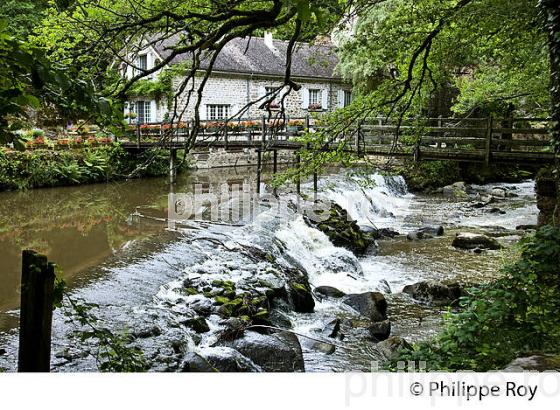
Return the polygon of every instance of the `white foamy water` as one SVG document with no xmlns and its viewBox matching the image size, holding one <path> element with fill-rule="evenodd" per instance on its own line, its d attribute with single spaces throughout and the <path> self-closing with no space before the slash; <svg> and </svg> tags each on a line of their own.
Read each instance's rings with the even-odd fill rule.
<svg viewBox="0 0 560 410">
<path fill-rule="evenodd" d="M 471 276 L 492 271 L 500 254 L 475 255 L 452 249 L 450 245 L 453 232 L 443 237 L 412 244 L 401 238 L 380 245 L 380 254 L 357 257 L 348 250 L 334 246 L 325 234 L 307 225 L 294 206 L 295 195 L 285 194 L 283 206 L 276 207 L 266 200 L 260 200 L 257 217 L 242 226 L 213 225 L 195 232 L 189 230 L 184 237 L 152 255 L 142 253 L 141 258 L 122 261 L 109 269 L 107 278 L 77 291 L 86 300 L 104 305 L 99 315 L 116 326 L 127 325 L 133 328 L 157 324 L 163 330 L 160 343 L 153 345 L 152 338 L 140 343 L 154 361 L 162 361 L 174 356 L 168 344 L 181 342 L 188 351 L 204 348 L 214 343 L 222 319 L 215 314 L 208 318 L 209 334 L 195 335 L 178 324 L 185 318 L 193 315 L 192 304 L 202 300 L 202 296 L 184 294 L 185 280 L 228 280 L 237 284 L 258 279 L 273 281 L 278 277 L 274 265 L 265 259 L 253 257 L 256 250 L 273 257 L 280 265 L 305 269 L 312 286 L 333 286 L 346 293 L 381 291 L 387 295 L 394 332 L 414 341 L 432 333 L 437 327 L 441 312 L 421 305 L 399 294 L 403 286 L 424 279 L 454 278 L 462 275 Z M 536 212 L 532 182 L 517 184 L 501 184 L 519 195 L 499 204 L 507 213 L 503 215 L 488 215 L 482 210 L 465 209 L 469 205 L 450 202 L 442 197 L 422 197 L 409 194 L 403 179 L 399 177 L 348 174 L 322 177 L 320 197 L 332 200 L 347 211 L 362 226 L 390 227 L 404 233 L 425 224 L 427 220 L 446 224 L 446 228 L 461 225 L 475 229 L 489 225 L 513 227 L 518 224 L 534 223 Z M 313 350 L 304 338 L 300 338 L 304 347 L 307 371 L 362 370 L 375 354 L 375 344 L 359 331 L 336 343 L 344 344 L 349 350 L 338 349 L 331 355 Z M 348 308 L 335 299 L 316 300 L 315 313 L 289 315 L 296 332 L 315 336 L 332 319 L 348 314 Z M 55 349 L 72 346 L 62 318 L 57 317 Z M 75 359 L 69 363 L 58 360 L 60 370 L 93 370 L 91 361 Z M 432 318 L 418 325 L 416 316 Z M 160 364 L 154 370 L 167 370 L 166 364 Z M 230 201 L 220 205 L 226 208 L 233 206 Z"/>
</svg>

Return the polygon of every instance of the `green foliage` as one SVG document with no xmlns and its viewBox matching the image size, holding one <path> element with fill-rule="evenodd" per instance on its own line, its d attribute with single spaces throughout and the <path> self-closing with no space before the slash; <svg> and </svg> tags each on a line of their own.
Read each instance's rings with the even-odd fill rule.
<svg viewBox="0 0 560 410">
<path fill-rule="evenodd" d="M 445 186 L 461 180 L 461 171 L 458 163 L 449 161 L 428 161 L 417 163 L 410 161 L 392 171 L 392 173 L 396 173 L 404 177 L 410 190 L 415 191 L 422 190 L 428 188 L 437 188 Z"/>
<path fill-rule="evenodd" d="M 162 176 L 168 174 L 168 152 L 161 150 L 150 151 L 138 156 L 129 155 L 117 144 L 106 146 L 58 151 L 46 149 L 38 149 L 20 152 L 15 151 L 11 152 L 0 150 L 0 190 L 10 190 L 103 182 L 129 177 L 154 176 Z"/>
<path fill-rule="evenodd" d="M 456 88 L 458 92 L 452 109 L 459 114 L 466 114 L 474 110 L 491 111 L 512 104 L 519 114 L 547 114 L 549 97 L 548 88 L 549 62 L 546 44 L 547 40 L 538 16 L 537 0 L 423 0 L 411 2 L 404 0 L 388 0 L 365 10 L 359 17 L 354 36 L 348 38 L 342 47 L 340 70 L 347 79 L 352 79 L 357 89 L 365 95 L 373 95 L 372 104 L 391 101 L 408 86 L 408 95 L 397 104 L 397 112 L 407 111 L 414 116 L 430 111 L 430 101 L 439 89 Z M 377 111 L 383 111 L 384 107 L 376 107 Z"/>
<path fill-rule="evenodd" d="M 458 313 L 451 313 L 447 316 L 444 331 L 433 340 L 414 345 L 414 351 L 403 351 L 398 358 L 391 363 L 389 367 L 396 368 L 397 361 L 424 361 L 427 365 L 427 370 L 465 370 L 486 371 L 499 369 L 518 356 L 535 352 L 558 353 L 560 341 L 560 317 L 557 313 L 560 309 L 560 229 L 550 226 L 544 226 L 538 230 L 534 237 L 525 239 L 519 244 L 520 258 L 503 268 L 503 277 L 493 283 L 470 290 L 469 296 L 462 298 L 460 304 L 463 310 Z"/>
<path fill-rule="evenodd" d="M 110 100 L 96 95 L 93 82 L 76 79 L 72 70 L 68 67 L 53 63 L 48 59 L 43 49 L 14 37 L 8 30 L 8 26 L 6 20 L 0 20 L 0 143 L 14 142 L 19 148 L 17 135 L 13 131 L 20 128 L 22 120 L 27 118 L 27 112 L 30 108 L 37 109 L 42 106 L 54 106 L 62 117 L 71 118 L 87 117 L 94 120 L 100 124 L 107 124 L 122 117 L 119 107 Z"/>
<path fill-rule="evenodd" d="M 30 33 L 33 28 L 39 24 L 42 16 L 42 14 L 48 5 L 48 0 L 3 0 L 0 4 L 0 15 L 8 21 L 8 27 L 11 32 L 21 38 L 25 37 Z"/>
</svg>

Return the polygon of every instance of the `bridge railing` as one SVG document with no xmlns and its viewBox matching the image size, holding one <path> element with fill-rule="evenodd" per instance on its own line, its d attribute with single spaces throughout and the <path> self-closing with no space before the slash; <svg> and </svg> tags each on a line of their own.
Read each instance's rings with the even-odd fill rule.
<svg viewBox="0 0 560 410">
<path fill-rule="evenodd" d="M 201 120 L 196 140 L 197 144 L 225 143 L 243 141 L 286 141 L 293 137 L 301 135 L 315 124 L 315 120 L 309 117 L 287 117 L 283 119 L 269 119 L 262 117 L 257 119 L 243 118 L 229 121 L 219 120 Z M 162 143 L 160 144 L 186 142 L 193 133 L 193 121 L 174 124 L 158 123 L 148 123 L 131 125 L 121 142 L 136 143 L 140 145 L 144 143 Z"/>
<path fill-rule="evenodd" d="M 489 162 L 494 158 L 507 159 L 519 154 L 536 157 L 551 153 L 549 136 L 550 120 L 545 118 L 407 118 L 399 122 L 382 117 L 372 117 L 346 128 L 344 135 L 333 136 L 333 140 L 335 144 L 342 139 L 349 142 L 348 149 L 355 149 L 358 154 L 369 154 L 413 156 L 417 159 L 443 158 Z M 291 118 L 271 120 L 262 117 L 257 119 L 246 118 L 232 121 L 210 120 L 202 120 L 196 142 L 197 147 L 214 146 L 243 145 L 264 148 L 271 145 L 280 146 L 286 141 L 293 142 L 294 137 L 300 136 L 307 130 L 318 131 L 323 128 L 315 119 L 308 117 Z M 128 136 L 128 144 L 149 145 L 186 142 L 192 134 L 192 122 L 173 124 L 155 123 L 139 125 L 133 128 Z"/>
</svg>

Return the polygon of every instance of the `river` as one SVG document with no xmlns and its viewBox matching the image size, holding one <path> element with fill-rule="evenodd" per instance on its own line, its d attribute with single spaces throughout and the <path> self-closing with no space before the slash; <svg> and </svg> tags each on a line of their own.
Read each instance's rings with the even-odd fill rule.
<svg viewBox="0 0 560 410">
<path fill-rule="evenodd" d="M 503 212 L 488 213 L 488 209 L 472 207 L 472 198 L 451 199 L 438 195 L 410 194 L 403 179 L 347 170 L 333 170 L 320 178 L 320 196 L 335 201 L 362 225 L 389 227 L 405 234 L 422 226 L 443 224 L 445 235 L 428 240 L 407 241 L 405 236 L 379 241 L 379 253 L 358 258 L 344 249 L 334 247 L 323 233 L 308 226 L 292 206 L 272 207 L 268 199 L 256 201 L 254 217 L 231 224 L 194 222 L 178 225 L 171 229 L 167 222 L 169 186 L 165 178 L 127 181 L 98 185 L 0 193 L 0 347 L 7 352 L 0 356 L 0 367 L 14 371 L 17 359 L 17 330 L 21 249 L 31 248 L 46 254 L 61 267 L 72 296 L 99 305 L 95 313 L 111 329 L 131 332 L 137 336 L 135 343 L 144 351 L 153 371 L 177 370 L 184 351 L 206 348 L 214 342 L 221 323 L 215 314 L 209 318 L 210 333 L 198 336 L 180 324 L 187 311 L 183 289 L 185 279 L 200 276 L 237 281 L 271 273 L 266 261 L 256 262 L 241 253 L 245 246 L 256 246 L 304 269 L 312 286 L 329 285 L 348 293 L 377 290 L 386 294 L 393 333 L 413 342 L 437 333 L 445 310 L 416 302 L 400 292 L 404 286 L 426 279 L 451 280 L 475 284 L 496 277 L 498 268 L 511 253 L 510 248 L 522 235 L 514 230 L 517 225 L 536 223 L 537 213 L 532 181 L 513 184 L 491 184 L 506 188 L 513 195 L 495 205 Z M 375 344 L 357 332 L 349 332 L 334 353 L 319 351 L 301 335 L 306 371 L 338 371 L 367 370 L 377 355 Z M 76 342 L 75 327 L 57 310 L 54 315 L 52 364 L 55 371 L 94 371 L 97 363 L 89 353 L 95 346 Z M 253 169 L 230 168 L 218 170 L 199 170 L 180 176 L 174 188 L 175 193 L 193 192 L 197 186 L 206 192 L 241 186 L 254 194 L 255 178 Z M 338 300 L 316 300 L 315 313 L 289 313 L 287 317 L 298 334 L 316 336 L 324 324 L 345 313 Z M 454 249 L 449 245 L 458 231 L 484 232 L 496 236 L 507 249 L 479 254 Z M 293 186 L 279 190 L 284 204 L 294 204 Z M 220 208 L 231 209 L 231 198 L 218 203 Z M 311 184 L 303 184 L 303 191 L 311 196 Z M 262 189 L 264 199 L 270 190 L 263 182 Z M 482 192 L 489 187 L 473 187 Z"/>
</svg>

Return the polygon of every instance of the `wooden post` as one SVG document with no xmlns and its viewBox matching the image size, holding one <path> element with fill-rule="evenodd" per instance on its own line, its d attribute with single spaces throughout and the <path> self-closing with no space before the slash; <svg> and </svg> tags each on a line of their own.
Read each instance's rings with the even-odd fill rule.
<svg viewBox="0 0 560 410">
<path fill-rule="evenodd" d="M 227 120 L 224 124 L 224 131 L 225 147 L 226 151 L 228 148 L 228 127 Z"/>
<path fill-rule="evenodd" d="M 299 152 L 297 153 L 296 154 L 296 167 L 298 170 L 298 174 L 296 180 L 296 191 L 299 196 L 301 193 L 301 187 L 300 170 L 300 166 L 301 160 Z"/>
<path fill-rule="evenodd" d="M 310 126 L 310 118 L 308 114 L 305 118 L 305 128 L 308 133 Z"/>
<path fill-rule="evenodd" d="M 314 171 L 313 176 L 313 180 L 314 196 L 314 200 L 316 203 L 317 199 L 318 183 L 318 176 L 317 171 Z"/>
<path fill-rule="evenodd" d="M 277 166 L 278 154 L 278 150 L 274 149 L 276 150 L 273 150 L 273 173 L 276 174 L 277 172 Z"/>
<path fill-rule="evenodd" d="M 137 141 L 137 147 L 140 148 L 141 138 L 141 132 L 140 125 L 137 121 L 136 127 Z"/>
<path fill-rule="evenodd" d="M 46 256 L 38 254 L 30 250 L 24 250 L 22 254 L 22 272 L 21 295 L 18 372 L 50 372 L 51 337 L 54 282 L 55 278 L 54 265 L 48 262 Z"/>
<path fill-rule="evenodd" d="M 421 137 L 419 137 L 417 142 L 416 142 L 413 155 L 414 157 L 414 161 L 416 162 L 420 162 L 420 151 L 421 141 Z"/>
<path fill-rule="evenodd" d="M 261 121 L 261 134 L 262 146 L 264 147 L 266 139 L 266 132 L 267 134 L 266 125 L 266 119 L 264 115 L 263 114 Z"/>
<path fill-rule="evenodd" d="M 176 168 L 177 150 L 175 149 L 171 149 L 170 151 L 169 166 L 169 171 L 170 183 L 173 184 L 176 182 L 177 169 Z"/>
<path fill-rule="evenodd" d="M 492 136 L 493 119 L 491 115 L 487 121 L 486 139 L 485 156 L 485 164 L 488 165 L 491 161 Z"/>
<path fill-rule="evenodd" d="M 443 135 L 443 133 L 441 130 L 443 124 L 442 121 L 442 117 L 441 113 L 438 117 L 438 127 L 439 129 L 437 133 L 436 133 L 440 139 Z M 442 144 L 441 141 L 442 140 L 438 141 L 436 147 L 438 148 L 442 148 Z"/>
<path fill-rule="evenodd" d="M 256 190 L 257 194 L 260 194 L 261 172 L 261 165 L 262 157 L 261 150 L 259 149 L 257 149 L 257 177 Z"/>
</svg>

